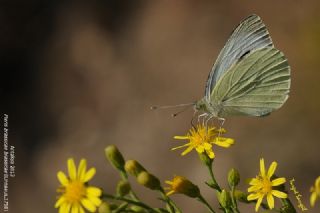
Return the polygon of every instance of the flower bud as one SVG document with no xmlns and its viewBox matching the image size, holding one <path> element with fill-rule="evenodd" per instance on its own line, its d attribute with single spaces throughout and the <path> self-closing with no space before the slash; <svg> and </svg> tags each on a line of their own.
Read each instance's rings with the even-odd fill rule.
<svg viewBox="0 0 320 213">
<path fill-rule="evenodd" d="M 240 176 L 239 172 L 235 169 L 232 168 L 228 173 L 228 182 L 230 187 L 234 187 L 238 185 L 240 180 Z"/>
<path fill-rule="evenodd" d="M 292 212 L 296 213 L 296 211 L 294 207 L 289 199 L 281 199 L 282 201 L 282 207 L 280 209 L 280 213 L 294 213 Z M 307 210 L 306 208 L 303 210 Z M 302 208 L 301 211 L 303 211 Z"/>
<path fill-rule="evenodd" d="M 237 200 L 241 202 L 248 203 L 250 202 L 247 200 L 247 197 L 249 195 L 239 190 L 235 190 L 234 192 L 234 196 L 236 199 Z"/>
<path fill-rule="evenodd" d="M 199 157 L 202 163 L 207 166 L 211 166 L 213 161 L 213 159 L 212 159 L 205 153 L 199 153 Z"/>
<path fill-rule="evenodd" d="M 152 190 L 155 190 L 160 189 L 160 182 L 158 178 L 151 174 L 145 171 L 143 171 L 139 173 L 137 177 L 137 182 L 142 185 L 143 185 L 148 188 Z"/>
<path fill-rule="evenodd" d="M 115 145 L 110 145 L 105 148 L 105 155 L 109 162 L 117 169 L 121 171 L 124 171 L 124 166 L 125 162 L 123 157 L 122 155 Z"/>
<path fill-rule="evenodd" d="M 124 167 L 125 169 L 125 171 L 134 176 L 136 177 L 142 172 L 147 170 L 140 164 L 137 161 L 133 160 L 129 160 L 127 161 L 126 162 Z"/>
<path fill-rule="evenodd" d="M 169 195 L 176 193 L 183 194 L 193 198 L 200 197 L 200 191 L 198 187 L 199 186 L 197 186 L 187 179 L 181 176 L 175 176 L 172 181 L 167 181 L 165 182 L 171 186 L 167 188 L 169 189 L 169 192 L 166 194 Z"/>
<path fill-rule="evenodd" d="M 117 191 L 117 195 L 122 196 L 122 197 L 126 195 L 130 192 L 131 188 L 130 183 L 128 181 L 124 181 L 122 180 L 118 182 L 116 190 Z"/>
<path fill-rule="evenodd" d="M 143 210 L 145 209 L 139 206 L 131 206 L 130 208 L 133 212 L 140 213 L 144 213 L 145 211 Z"/>
<path fill-rule="evenodd" d="M 100 213 L 111 213 L 111 209 L 108 203 L 106 202 L 104 202 L 99 206 L 98 211 Z"/>
<path fill-rule="evenodd" d="M 222 191 L 217 193 L 217 195 L 219 202 L 223 208 L 228 208 L 231 204 L 231 200 L 229 192 L 227 192 L 224 188 Z"/>
</svg>

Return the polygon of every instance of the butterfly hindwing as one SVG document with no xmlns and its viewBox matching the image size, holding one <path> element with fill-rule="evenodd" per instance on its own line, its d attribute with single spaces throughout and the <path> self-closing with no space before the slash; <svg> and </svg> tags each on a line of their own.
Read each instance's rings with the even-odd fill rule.
<svg viewBox="0 0 320 213">
<path fill-rule="evenodd" d="M 219 79 L 211 94 L 211 103 L 221 105 L 221 110 L 218 115 L 222 117 L 228 116 L 237 115 L 263 116 L 281 107 L 285 102 L 287 100 L 290 87 L 290 68 L 287 61 L 282 52 L 274 48 L 262 48 L 248 54 L 236 64 L 235 64 Z"/>
<path fill-rule="evenodd" d="M 235 28 L 227 42 L 224 47 L 221 51 L 208 77 L 205 90 L 205 98 L 210 101 L 212 91 L 218 81 L 223 75 L 224 73 L 228 71 L 231 66 L 237 62 L 240 58 L 249 53 L 261 48 L 268 47 L 273 47 L 272 41 L 267 30 L 265 25 L 261 20 L 259 16 L 253 14 L 245 19 Z"/>
</svg>

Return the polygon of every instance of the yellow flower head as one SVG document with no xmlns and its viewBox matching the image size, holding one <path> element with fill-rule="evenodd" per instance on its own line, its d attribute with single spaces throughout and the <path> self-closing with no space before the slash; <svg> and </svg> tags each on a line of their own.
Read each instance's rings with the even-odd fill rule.
<svg viewBox="0 0 320 213">
<path fill-rule="evenodd" d="M 318 198 L 320 198 L 320 175 L 316 180 L 314 186 L 312 186 L 310 190 L 311 194 L 310 199 L 310 204 L 313 208 L 315 205 L 315 203 Z"/>
<path fill-rule="evenodd" d="M 164 181 L 170 186 L 165 188 L 165 189 L 169 191 L 165 194 L 168 196 L 171 195 L 175 193 L 182 194 L 186 195 L 190 197 L 198 197 L 200 196 L 200 192 L 199 188 L 190 181 L 184 177 L 180 176 L 174 176 L 173 180 L 171 181 Z"/>
<path fill-rule="evenodd" d="M 248 189 L 249 194 L 247 198 L 249 201 L 253 200 L 257 200 L 255 211 L 259 211 L 258 210 L 265 195 L 267 198 L 267 202 L 270 209 L 274 209 L 274 200 L 273 196 L 280 198 L 287 198 L 287 194 L 283 192 L 276 190 L 273 189 L 274 186 L 278 186 L 285 183 L 287 179 L 283 178 L 278 178 L 271 180 L 272 176 L 273 176 L 277 166 L 277 162 L 272 162 L 267 172 L 265 168 L 264 159 L 262 159 L 264 158 L 260 159 L 260 173 L 256 178 L 252 178 L 249 183 L 251 185 Z"/>
<path fill-rule="evenodd" d="M 94 167 L 86 171 L 86 160 L 84 159 L 81 160 L 78 167 L 78 172 L 73 159 L 69 158 L 67 162 L 68 166 L 68 170 L 69 176 L 67 177 L 61 170 L 56 174 L 61 185 L 57 190 L 58 193 L 60 193 L 58 200 L 55 204 L 55 208 L 59 208 L 59 213 L 70 213 L 68 212 L 77 213 L 84 213 L 84 208 L 90 212 L 95 212 L 97 208 L 101 203 L 100 197 L 102 193 L 101 189 L 92 186 L 88 186 L 87 182 L 94 176 L 96 171 Z"/>
<path fill-rule="evenodd" d="M 195 128 L 190 129 L 186 136 L 176 136 L 173 138 L 178 139 L 189 140 L 189 142 L 181 146 L 176 147 L 171 150 L 175 150 L 180 148 L 187 147 L 182 153 L 181 155 L 185 155 L 194 149 L 199 153 L 203 153 L 205 152 L 212 160 L 215 156 L 215 155 L 212 149 L 212 145 L 214 144 L 223 147 L 227 148 L 234 144 L 234 140 L 230 138 L 228 138 L 220 137 L 220 135 L 226 132 L 226 130 L 222 128 L 217 129 L 216 127 L 207 127 L 203 125 L 199 125 Z"/>
</svg>

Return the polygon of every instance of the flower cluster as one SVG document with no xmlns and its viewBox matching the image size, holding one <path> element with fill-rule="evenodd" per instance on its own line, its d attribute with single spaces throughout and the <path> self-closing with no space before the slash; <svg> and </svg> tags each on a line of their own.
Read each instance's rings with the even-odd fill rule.
<svg viewBox="0 0 320 213">
<path fill-rule="evenodd" d="M 214 165 L 215 154 L 213 150 L 213 146 L 217 146 L 228 148 L 234 144 L 234 139 L 221 136 L 226 133 L 226 129 L 209 126 L 204 126 L 203 124 L 191 128 L 185 136 L 174 136 L 175 139 L 187 140 L 186 144 L 171 149 L 187 148 L 182 152 L 182 156 L 194 150 L 198 153 L 201 161 L 208 171 L 210 177 L 205 183 L 215 192 L 220 208 L 214 208 L 202 195 L 199 187 L 187 178 L 176 174 L 171 180 L 165 181 L 167 187 L 163 187 L 160 179 L 145 168 L 142 164 L 135 160 L 126 160 L 116 146 L 112 145 L 105 148 L 105 155 L 107 160 L 119 174 L 119 180 L 114 194 L 104 192 L 99 188 L 88 184 L 97 171 L 94 167 L 87 170 L 87 161 L 82 158 L 77 168 L 73 159 L 69 158 L 67 161 L 68 175 L 61 171 L 56 174 L 61 185 L 57 188 L 58 197 L 54 208 L 58 208 L 60 213 L 82 213 L 87 212 L 112 213 L 120 212 L 161 213 L 182 213 L 181 209 L 179 208 L 171 197 L 175 194 L 180 194 L 199 201 L 207 208 L 210 213 L 216 213 L 217 209 L 223 212 L 234 213 L 239 213 L 238 202 L 248 204 L 255 203 L 255 211 L 258 212 L 260 208 L 274 210 L 283 213 L 297 212 L 288 197 L 288 193 L 285 188 L 286 178 L 282 177 L 278 177 L 275 173 L 278 164 L 274 160 L 267 170 L 263 158 L 260 159 L 260 171 L 255 177 L 248 180 L 249 187 L 244 191 L 238 188 L 241 181 L 240 174 L 236 169 L 231 168 L 228 173 L 227 178 L 228 186 L 224 187 L 216 181 L 215 174 L 213 167 Z M 142 201 L 131 186 L 129 176 L 132 176 L 137 183 L 160 195 L 164 207 L 153 207 Z M 320 177 L 318 177 L 311 188 L 310 204 L 313 208 L 320 197 Z M 276 210 L 275 198 L 281 199 L 281 207 Z"/>
</svg>

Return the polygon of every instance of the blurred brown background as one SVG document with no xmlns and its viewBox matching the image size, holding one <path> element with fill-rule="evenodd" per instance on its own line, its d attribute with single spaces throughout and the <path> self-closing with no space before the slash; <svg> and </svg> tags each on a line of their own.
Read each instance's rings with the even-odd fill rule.
<svg viewBox="0 0 320 213">
<path fill-rule="evenodd" d="M 302 1 L 295 0 L 235 1 L 106 1 L 32 1 L 26 3 L 3 1 L 0 5 L 0 46 L 3 93 L 2 105 L 4 113 L 9 114 L 9 143 L 16 146 L 16 177 L 9 181 L 9 209 L 13 213 L 57 212 L 54 207 L 57 186 L 56 171 L 66 170 L 66 159 L 72 156 L 78 161 L 85 157 L 91 166 L 97 167 L 97 174 L 92 183 L 111 193 L 115 190 L 118 175 L 105 160 L 103 150 L 107 144 L 116 144 L 127 159 L 137 159 L 151 172 L 158 175 L 162 181 L 170 179 L 176 174 L 182 175 L 197 183 L 210 202 L 215 200 L 213 191 L 207 189 L 203 182 L 209 178 L 206 169 L 200 165 L 195 152 L 180 158 L 180 151 L 168 151 L 179 143 L 173 140 L 173 135 L 183 135 L 189 129 L 192 109 L 174 119 L 169 115 L 176 110 L 151 111 L 149 106 L 184 103 L 200 99 L 203 95 L 208 72 L 232 30 L 242 19 L 253 13 L 260 15 L 268 28 L 276 47 L 285 52 L 292 69 L 292 89 L 287 103 L 279 110 L 264 118 L 228 118 L 225 124 L 229 137 L 236 138 L 236 145 L 229 149 L 216 148 L 215 172 L 218 180 L 225 188 L 227 171 L 232 167 L 239 169 L 242 177 L 241 189 L 246 190 L 245 179 L 256 175 L 259 167 L 259 158 L 264 157 L 268 166 L 273 161 L 278 161 L 277 175 L 295 179 L 296 187 L 303 195 L 303 203 L 309 207 L 309 188 L 320 174 L 319 159 L 320 59 L 320 2 L 316 0 Z M 198 202 L 176 194 L 175 199 L 185 212 L 207 212 Z M 144 200 L 158 206 L 155 193 L 134 184 L 135 188 Z M 241 205 L 242 212 L 253 212 L 254 208 Z M 319 212 L 319 202 L 316 208 L 308 212 Z M 291 196 L 295 206 L 297 200 Z"/>
</svg>

